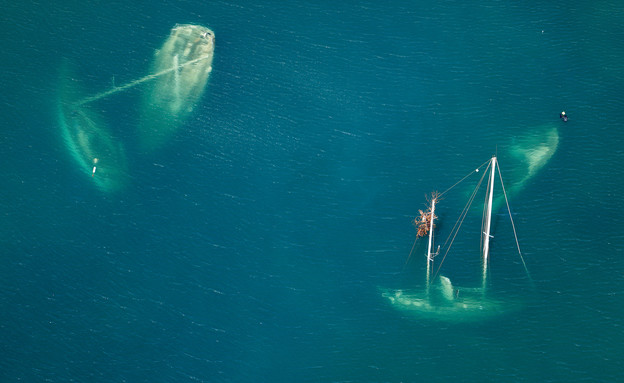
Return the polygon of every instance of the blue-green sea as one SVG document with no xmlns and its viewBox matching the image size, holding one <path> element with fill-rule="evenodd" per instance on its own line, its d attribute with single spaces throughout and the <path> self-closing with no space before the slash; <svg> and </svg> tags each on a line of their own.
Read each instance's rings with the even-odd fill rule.
<svg viewBox="0 0 624 383">
<path fill-rule="evenodd" d="M 4 2 L 0 19 L 0 382 L 614 382 L 624 380 L 624 149 L 624 7 L 620 1 L 268 1 L 59 1 Z M 489 290 L 499 298 L 523 301 L 520 308 L 478 321 L 448 321 L 419 316 L 392 306 L 379 290 L 421 288 L 424 282 L 425 246 L 419 244 L 408 259 L 415 237 L 414 218 L 425 205 L 425 194 L 446 189 L 496 153 L 506 183 L 527 174 L 527 162 L 539 155 L 534 149 L 553 130 L 558 138 L 556 149 L 510 196 L 511 212 L 531 280 L 524 275 L 504 211 L 495 211 Z M 175 24 L 190 23 L 211 27 L 216 36 L 213 67 L 205 92 L 186 120 L 159 150 L 147 154 L 140 149 L 139 116 L 141 85 L 92 104 L 91 110 L 100 115 L 127 158 L 126 181 L 118 190 L 104 190 L 77 164 L 61 134 L 58 109 L 63 66 L 69 64 L 87 96 L 148 75 L 151 61 Z M 460 241 L 447 261 L 445 275 L 467 285 L 480 283 L 478 242 Z M 446 197 L 439 209 L 439 237 L 449 232 L 469 187 L 460 185 L 460 197 Z M 520 144 L 524 159 L 512 153 Z M 564 109 L 570 121 L 558 119 Z"/>
</svg>

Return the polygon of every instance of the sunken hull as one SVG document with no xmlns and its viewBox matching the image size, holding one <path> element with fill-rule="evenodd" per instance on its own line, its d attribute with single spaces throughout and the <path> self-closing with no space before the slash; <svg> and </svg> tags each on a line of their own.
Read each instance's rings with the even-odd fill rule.
<svg viewBox="0 0 624 383">
<path fill-rule="evenodd" d="M 75 101 L 81 99 L 84 95 L 78 82 L 72 74 L 67 63 L 62 69 L 57 106 L 57 117 L 63 141 L 69 153 L 77 165 L 81 173 L 100 190 L 109 192 L 121 189 L 127 180 L 127 163 L 123 147 L 113 136 L 104 122 L 96 112 L 85 106 L 76 106 Z"/>
<path fill-rule="evenodd" d="M 155 54 L 150 70 L 152 74 L 167 72 L 157 77 L 146 86 L 142 98 L 140 124 L 140 139 L 144 150 L 149 151 L 160 148 L 187 119 L 204 92 L 209 76 L 212 70 L 212 65 L 215 41 L 214 34 L 210 29 L 197 25 L 176 25 L 161 48 Z"/>
<path fill-rule="evenodd" d="M 520 304 L 514 304 L 508 300 L 504 302 L 485 295 L 482 288 L 455 288 L 447 277 L 440 277 L 439 283 L 433 285 L 427 290 L 403 290 L 381 289 L 381 294 L 396 309 L 419 318 L 447 322 L 468 322 L 481 321 L 520 309 Z"/>
<path fill-rule="evenodd" d="M 556 152 L 559 144 L 559 133 L 557 128 L 552 125 L 544 125 L 527 129 L 513 139 L 508 149 L 509 156 L 514 159 L 514 163 L 518 164 L 515 169 L 512 169 L 504 175 L 516 181 L 505 186 L 507 187 L 508 197 L 512 198 L 523 190 L 526 186 L 550 161 L 553 156 Z M 505 206 L 505 201 L 503 196 L 499 196 L 494 203 L 493 210 L 498 211 Z"/>
<path fill-rule="evenodd" d="M 523 135 L 519 135 L 514 139 L 510 148 L 510 155 L 514 157 L 518 163 L 523 164 L 520 170 L 520 174 L 511 174 L 519 181 L 511 187 L 512 192 L 520 189 L 544 167 L 550 160 L 556 151 L 559 143 L 559 136 L 558 129 L 550 124 L 525 131 Z"/>
<path fill-rule="evenodd" d="M 560 138 L 558 130 L 556 126 L 549 124 L 540 126 L 518 129 L 518 134 L 509 142 L 505 145 L 501 145 L 504 149 L 505 156 L 512 158 L 515 165 L 512 169 L 503 169 L 505 177 L 515 181 L 504 184 L 508 198 L 512 198 L 519 194 L 550 161 L 556 152 L 558 148 Z M 504 196 L 497 196 L 494 201 L 492 211 L 497 212 L 506 206 Z M 469 186 L 464 189 L 464 193 L 467 197 L 473 192 L 473 186 Z M 475 210 L 480 210 L 484 205 L 474 204 Z"/>
</svg>

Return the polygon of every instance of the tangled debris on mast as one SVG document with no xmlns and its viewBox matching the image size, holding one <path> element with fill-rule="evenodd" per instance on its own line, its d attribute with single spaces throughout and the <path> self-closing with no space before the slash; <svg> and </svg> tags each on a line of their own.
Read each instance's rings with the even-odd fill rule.
<svg viewBox="0 0 624 383">
<path fill-rule="evenodd" d="M 437 201 L 439 197 L 439 193 L 433 192 L 430 197 L 427 198 L 427 210 L 423 211 L 419 209 L 419 216 L 414 219 L 414 223 L 417 229 L 417 237 L 424 237 L 428 235 L 431 228 L 435 228 L 435 224 L 432 225 L 432 220 L 439 218 L 432 213 L 432 205 L 433 201 Z"/>
</svg>

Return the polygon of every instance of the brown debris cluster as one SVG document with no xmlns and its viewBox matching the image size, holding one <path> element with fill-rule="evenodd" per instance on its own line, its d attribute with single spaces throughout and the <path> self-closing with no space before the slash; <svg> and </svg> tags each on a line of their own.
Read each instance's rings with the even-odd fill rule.
<svg viewBox="0 0 624 383">
<path fill-rule="evenodd" d="M 432 201 L 439 200 L 439 193 L 433 192 L 430 198 L 427 198 L 428 202 L 428 209 L 425 211 L 419 210 L 419 216 L 414 219 L 414 223 L 417 229 L 417 237 L 424 237 L 428 235 L 431 227 L 431 221 L 437 219 L 437 216 L 432 215 L 431 208 Z M 433 226 L 435 229 L 435 224 Z"/>
<path fill-rule="evenodd" d="M 417 228 L 417 237 L 424 237 L 428 235 L 431 225 L 432 215 L 430 210 L 425 211 L 419 210 L 419 217 L 414 218 L 414 223 Z"/>
</svg>

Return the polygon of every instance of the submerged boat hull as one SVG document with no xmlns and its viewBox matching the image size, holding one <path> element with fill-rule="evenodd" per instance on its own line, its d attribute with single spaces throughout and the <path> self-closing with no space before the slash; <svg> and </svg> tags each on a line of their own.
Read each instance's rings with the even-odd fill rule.
<svg viewBox="0 0 624 383">
<path fill-rule="evenodd" d="M 155 54 L 150 73 L 166 73 L 157 77 L 146 86 L 142 99 L 140 128 L 141 134 L 141 139 L 144 149 L 151 150 L 161 147 L 188 117 L 205 90 L 212 68 L 215 41 L 214 34 L 211 30 L 203 26 L 186 24 L 175 26 L 161 48 Z M 177 69 L 169 71 L 172 67 Z"/>
<path fill-rule="evenodd" d="M 77 106 L 74 102 L 83 96 L 78 83 L 67 64 L 62 68 L 57 105 L 57 117 L 63 141 L 68 151 L 82 173 L 101 190 L 109 192 L 121 189 L 126 182 L 127 170 L 127 163 L 124 148 L 114 137 L 98 113 L 85 106 Z"/>
<path fill-rule="evenodd" d="M 426 213 L 420 212 L 422 218 L 415 223 L 425 221 L 428 213 L 431 217 L 430 227 L 428 231 L 428 248 L 426 256 L 426 288 L 422 291 L 382 290 L 382 295 L 396 308 L 416 314 L 422 317 L 448 321 L 464 321 L 481 320 L 501 314 L 512 309 L 518 308 L 516 304 L 512 304 L 507 295 L 504 302 L 494 298 L 487 293 L 490 253 L 490 242 L 492 230 L 492 215 L 497 172 L 501 187 L 503 182 L 499 169 L 497 157 L 493 156 L 490 160 L 480 166 L 443 193 L 433 193 L 430 202 L 430 206 Z M 432 285 L 430 275 L 434 260 L 439 253 L 440 245 L 437 251 L 433 251 L 435 208 L 440 197 L 470 175 L 478 173 L 483 166 L 487 169 L 480 178 L 444 244 L 444 253 L 438 266 L 438 271 L 447 256 L 478 192 L 481 185 L 485 185 L 486 193 L 481 223 L 481 230 L 476 232 L 481 238 L 481 258 L 482 272 L 480 288 L 455 288 L 448 277 L 441 276 L 432 278 L 438 282 Z M 550 158 L 556 149 L 559 137 L 554 131 L 555 136 L 539 148 L 537 159 L 527 156 L 530 161 L 527 173 L 521 181 L 520 186 L 533 176 Z M 509 216 L 517 246 L 517 250 L 529 280 L 530 276 L 520 250 L 511 213 Z M 499 198 L 499 204 L 507 200 L 506 193 L 502 193 L 506 196 Z M 419 227 L 417 237 L 423 237 L 420 233 L 423 228 Z"/>
<path fill-rule="evenodd" d="M 558 148 L 560 138 L 558 128 L 552 125 L 548 124 L 524 129 L 516 136 L 504 145 L 499 150 L 504 152 L 506 157 L 513 159 L 514 168 L 502 167 L 501 170 L 505 179 L 513 180 L 509 182 L 505 182 L 505 187 L 508 198 L 512 198 L 522 191 L 540 172 L 550 161 L 556 152 Z M 498 195 L 494 200 L 492 207 L 493 212 L 496 213 L 505 207 L 505 199 L 504 195 Z M 474 189 L 474 185 L 464 186 L 464 195 L 470 196 Z M 481 209 L 483 205 L 481 204 L 472 205 L 477 209 Z"/>
<path fill-rule="evenodd" d="M 381 294 L 394 308 L 420 318 L 452 322 L 462 322 L 479 321 L 498 316 L 517 308 L 517 306 L 510 303 L 501 301 L 487 296 L 481 288 L 454 288 L 447 278 L 441 276 L 440 283 L 425 290 L 403 290 L 381 289 Z"/>
<path fill-rule="evenodd" d="M 550 160 L 558 148 L 559 140 L 559 133 L 557 127 L 547 125 L 525 131 L 524 134 L 515 138 L 509 150 L 511 156 L 515 158 L 518 162 L 524 165 L 521 169 L 521 174 L 516 175 L 512 174 L 513 178 L 518 180 L 511 188 L 512 192 L 520 189 L 544 167 Z"/>
</svg>

